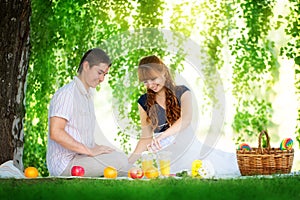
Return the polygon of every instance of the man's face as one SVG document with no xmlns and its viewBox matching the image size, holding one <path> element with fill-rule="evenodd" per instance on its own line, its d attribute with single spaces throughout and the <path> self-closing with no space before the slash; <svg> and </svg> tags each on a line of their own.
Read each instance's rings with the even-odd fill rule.
<svg viewBox="0 0 300 200">
<path fill-rule="evenodd" d="M 86 68 L 86 82 L 89 88 L 90 87 L 95 88 L 102 82 L 103 82 L 105 77 L 109 70 L 109 65 L 105 63 L 100 63 L 99 65 L 95 65 L 91 67 Z"/>
</svg>

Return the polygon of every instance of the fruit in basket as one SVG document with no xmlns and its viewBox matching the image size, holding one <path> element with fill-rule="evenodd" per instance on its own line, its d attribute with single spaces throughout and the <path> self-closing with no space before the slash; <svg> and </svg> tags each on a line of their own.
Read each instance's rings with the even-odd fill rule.
<svg viewBox="0 0 300 200">
<path fill-rule="evenodd" d="M 131 168 L 128 172 L 128 177 L 132 178 L 133 179 L 139 179 L 143 178 L 144 174 L 144 171 L 141 169 L 137 167 L 135 167 Z"/>
<path fill-rule="evenodd" d="M 293 147 L 293 140 L 290 138 L 286 138 L 284 139 L 283 139 L 280 145 L 280 149 L 283 150 L 291 150 Z"/>
<path fill-rule="evenodd" d="M 241 150 L 251 151 L 252 150 L 250 146 L 246 143 L 242 143 L 240 144 L 238 149 Z"/>
</svg>

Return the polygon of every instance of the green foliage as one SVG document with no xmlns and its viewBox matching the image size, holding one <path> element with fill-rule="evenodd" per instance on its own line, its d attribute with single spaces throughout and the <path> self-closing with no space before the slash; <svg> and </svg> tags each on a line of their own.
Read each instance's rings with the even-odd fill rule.
<svg viewBox="0 0 300 200">
<path fill-rule="evenodd" d="M 238 12 L 240 23 L 245 24 L 242 26 L 236 26 L 238 32 L 240 32 L 239 36 L 230 38 L 230 46 L 231 52 L 235 59 L 232 67 L 233 69 L 233 77 L 232 81 L 233 85 L 233 94 L 237 100 L 236 107 L 236 113 L 233 125 L 234 130 L 238 133 L 237 141 L 248 139 L 248 141 L 258 137 L 249 137 L 254 135 L 258 135 L 260 131 L 270 128 L 270 124 L 272 113 L 272 105 L 270 102 L 270 96 L 273 94 L 272 87 L 275 81 L 277 81 L 278 67 L 277 59 L 274 53 L 274 42 L 270 41 L 267 36 L 271 29 L 270 20 L 273 15 L 273 9 L 275 1 L 271 0 L 259 1 L 250 1 L 240 1 L 240 8 Z"/>
<path fill-rule="evenodd" d="M 300 2 L 296 0 L 290 0 L 290 8 L 289 6 L 290 11 L 289 15 L 286 17 L 287 23 L 288 21 L 285 31 L 288 36 L 290 36 L 290 39 L 285 46 L 282 47 L 281 50 L 280 54 L 283 55 L 285 54 L 286 57 L 294 60 L 295 66 L 295 84 L 297 99 L 299 103 L 300 99 L 300 50 L 299 52 L 300 46 Z M 298 105 L 298 114 L 296 130 L 297 138 L 300 146 L 300 108 Z"/>
<path fill-rule="evenodd" d="M 26 111 L 24 131 L 24 154 L 23 152 L 24 167 L 32 166 L 36 166 L 41 173 L 41 175 L 46 175 L 48 174 L 45 162 L 47 129 L 47 107 L 50 96 L 54 91 L 52 84 L 54 80 L 54 73 L 51 69 L 51 67 L 55 58 L 51 50 L 45 47 L 53 42 L 53 37 L 54 33 L 53 29 L 50 29 L 51 23 L 50 17 L 53 15 L 50 2 L 38 1 L 33 1 L 32 4 L 31 31 L 31 50 L 30 65 L 27 77 L 27 84 L 28 86 L 26 92 Z M 43 70 L 37 70 L 32 63 L 36 66 L 40 66 Z"/>
<path fill-rule="evenodd" d="M 193 13 L 196 15 L 190 15 L 190 13 L 195 11 L 199 6 L 192 7 L 195 5 L 195 2 L 184 1 L 182 2 L 174 5 L 174 6 L 172 10 L 173 13 L 172 13 L 170 21 L 171 23 L 171 30 L 173 30 L 182 34 L 187 37 L 191 36 L 191 34 L 195 27 L 197 18 L 197 13 Z M 188 7 L 188 11 L 187 9 Z"/>
<path fill-rule="evenodd" d="M 248 137 L 253 139 L 253 138 L 257 139 L 257 135 L 263 130 L 266 130 L 266 124 L 270 123 L 268 121 L 271 117 L 271 113 L 267 111 L 272 108 L 271 103 L 260 100 L 259 100 L 255 98 L 254 99 L 245 101 L 243 101 L 243 106 L 247 108 L 249 108 L 246 110 L 240 108 L 236 108 L 237 110 L 236 114 L 234 118 L 234 122 L 232 125 L 234 129 L 237 133 L 244 132 Z M 237 141 L 245 140 L 245 136 L 242 134 L 238 134 L 237 137 Z M 248 107 L 252 108 L 253 109 L 248 109 L 250 108 Z"/>
<path fill-rule="evenodd" d="M 134 28 L 141 29 L 139 28 L 159 27 L 160 27 L 163 21 L 162 13 L 164 12 L 164 1 L 160 0 L 139 0 L 138 2 L 137 0 L 137 5 L 136 10 L 137 14 L 133 16 L 134 22 Z"/>
<path fill-rule="evenodd" d="M 205 0 L 200 6 L 196 12 L 200 12 L 206 17 L 202 24 L 203 30 L 199 33 L 205 38 L 202 43 L 202 44 L 206 52 L 207 56 L 202 58 L 207 67 L 203 69 L 203 73 L 206 78 L 205 79 L 206 90 L 204 92 L 205 96 L 204 98 L 207 102 L 207 104 L 213 104 L 214 107 L 217 107 L 218 101 L 216 94 L 216 90 L 217 86 L 221 84 L 220 79 L 215 75 L 219 72 L 218 69 L 224 68 L 224 64 L 226 59 L 223 55 L 224 47 L 227 43 L 228 36 L 229 32 L 233 29 L 234 24 L 232 23 L 235 10 L 230 1 L 221 1 Z M 194 8 L 197 9 L 197 7 Z"/>
</svg>

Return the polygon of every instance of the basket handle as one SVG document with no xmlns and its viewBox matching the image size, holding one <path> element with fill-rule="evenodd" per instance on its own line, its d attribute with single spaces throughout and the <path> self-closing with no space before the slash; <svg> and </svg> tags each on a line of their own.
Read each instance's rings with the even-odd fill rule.
<svg viewBox="0 0 300 200">
<path fill-rule="evenodd" d="M 261 151 L 263 149 L 261 144 L 261 140 L 263 135 L 266 135 L 267 143 L 267 149 L 270 150 L 271 149 L 270 144 L 270 139 L 268 134 L 266 130 L 263 130 L 260 132 L 259 139 L 258 143 L 259 141 L 258 146 Z"/>
</svg>

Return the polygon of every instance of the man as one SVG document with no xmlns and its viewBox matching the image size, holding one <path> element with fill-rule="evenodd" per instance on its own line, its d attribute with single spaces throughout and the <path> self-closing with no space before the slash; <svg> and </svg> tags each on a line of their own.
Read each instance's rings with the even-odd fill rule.
<svg viewBox="0 0 300 200">
<path fill-rule="evenodd" d="M 95 177 L 102 176 L 105 166 L 113 166 L 120 172 L 126 168 L 128 164 L 128 158 L 124 153 L 115 151 L 113 148 L 107 146 L 95 144 L 94 132 L 96 121 L 93 99 L 92 99 L 94 88 L 102 82 L 108 72 L 111 65 L 110 59 L 104 51 L 98 48 L 94 48 L 86 52 L 79 65 L 78 74 L 73 81 L 59 89 L 54 95 L 50 103 L 48 119 L 49 129 L 47 155 L 47 166 L 51 176 L 70 176 L 72 167 L 76 165 L 82 166 L 86 172 L 84 176 Z"/>
</svg>

